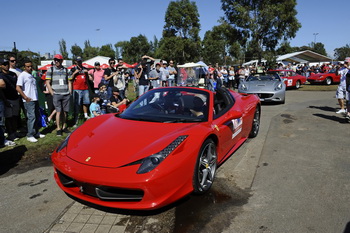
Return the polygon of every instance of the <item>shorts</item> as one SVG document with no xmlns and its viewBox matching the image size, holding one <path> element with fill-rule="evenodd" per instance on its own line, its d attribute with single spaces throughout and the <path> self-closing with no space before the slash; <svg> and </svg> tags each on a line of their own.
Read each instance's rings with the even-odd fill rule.
<svg viewBox="0 0 350 233">
<path fill-rule="evenodd" d="M 65 95 L 55 94 L 53 96 L 53 103 L 56 111 L 58 112 L 62 112 L 62 109 L 65 112 L 69 112 L 69 108 L 70 96 L 69 94 Z"/>
<path fill-rule="evenodd" d="M 344 99 L 346 98 L 346 94 L 347 90 L 346 92 L 346 87 L 339 85 L 337 90 L 336 93 L 336 98 L 339 99 Z"/>
<path fill-rule="evenodd" d="M 8 101 L 11 105 L 11 107 L 9 107 L 5 105 L 5 118 L 9 118 L 15 116 L 19 116 L 20 108 L 20 104 L 19 99 L 15 100 L 8 100 Z"/>
<path fill-rule="evenodd" d="M 90 104 L 89 91 L 90 90 L 74 90 L 73 92 L 73 96 L 74 102 L 76 105 L 80 105 L 85 104 L 83 105 L 88 105 Z"/>
</svg>

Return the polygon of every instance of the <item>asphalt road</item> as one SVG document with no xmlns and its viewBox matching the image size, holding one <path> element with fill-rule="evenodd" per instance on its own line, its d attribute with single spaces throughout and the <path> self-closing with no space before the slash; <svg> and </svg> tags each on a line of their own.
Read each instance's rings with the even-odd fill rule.
<svg viewBox="0 0 350 233">
<path fill-rule="evenodd" d="M 203 196 L 195 196 L 191 195 L 167 210 L 142 216 L 135 214 L 122 215 L 128 219 L 128 224 L 118 232 L 289 232 L 350 232 L 346 227 L 350 220 L 350 155 L 350 124 L 346 123 L 342 116 L 335 114 L 337 103 L 333 92 L 317 92 L 287 91 L 286 105 L 263 105 L 260 133 L 257 138 L 249 140 L 223 165 L 218 169 L 217 177 L 211 191 Z M 54 183 L 51 166 L 43 166 L 32 170 L 17 172 L 15 168 L 7 174 L 0 176 L 0 232 L 47 232 L 69 209 L 73 203 Z"/>
</svg>

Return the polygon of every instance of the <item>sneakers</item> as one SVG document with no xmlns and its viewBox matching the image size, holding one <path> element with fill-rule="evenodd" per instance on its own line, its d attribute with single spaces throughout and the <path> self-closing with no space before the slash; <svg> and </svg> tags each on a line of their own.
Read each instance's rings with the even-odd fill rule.
<svg viewBox="0 0 350 233">
<path fill-rule="evenodd" d="M 62 130 L 57 130 L 56 136 L 57 135 L 58 136 L 62 136 Z"/>
<path fill-rule="evenodd" d="M 16 143 L 10 140 L 5 140 L 4 145 L 7 146 L 15 146 L 16 144 Z"/>
<path fill-rule="evenodd" d="M 345 109 L 341 109 L 335 113 L 338 113 L 336 114 L 346 113 L 346 110 Z"/>
<path fill-rule="evenodd" d="M 40 134 L 35 135 L 35 138 L 44 138 L 45 136 L 45 135 L 38 133 Z"/>
<path fill-rule="evenodd" d="M 63 132 L 69 134 L 71 132 L 67 129 L 69 128 L 66 128 L 62 130 Z"/>
<path fill-rule="evenodd" d="M 34 137 L 27 137 L 27 141 L 34 143 L 39 141 Z"/>
</svg>

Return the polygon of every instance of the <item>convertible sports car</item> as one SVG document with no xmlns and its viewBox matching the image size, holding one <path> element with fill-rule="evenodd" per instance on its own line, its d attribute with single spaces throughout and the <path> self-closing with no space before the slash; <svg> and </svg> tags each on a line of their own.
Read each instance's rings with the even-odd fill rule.
<svg viewBox="0 0 350 233">
<path fill-rule="evenodd" d="M 279 74 L 279 76 L 283 79 L 285 83 L 287 88 L 292 88 L 299 89 L 301 85 L 306 83 L 307 78 L 304 76 L 300 75 L 295 72 L 291 70 L 270 70 L 267 72 L 271 74 L 275 73 Z"/>
<path fill-rule="evenodd" d="M 238 91 L 239 93 L 252 94 L 258 94 L 260 101 L 269 102 L 278 102 L 284 104 L 285 102 L 285 96 L 286 86 L 282 79 L 280 78 L 278 74 L 255 74 L 250 76 L 244 80 L 239 84 Z"/>
<path fill-rule="evenodd" d="M 337 69 L 333 69 L 326 73 L 319 73 L 310 75 L 307 79 L 310 83 L 311 84 L 323 84 L 330 85 L 334 83 L 339 83 L 340 81 L 340 75 L 337 75 L 336 70 Z"/>
<path fill-rule="evenodd" d="M 106 114 L 90 119 L 69 135 L 63 143 L 59 145 L 52 156 L 55 180 L 63 191 L 76 199 L 102 206 L 125 209 L 149 210 L 165 206 L 179 199 L 192 192 L 200 194 L 205 193 L 213 184 L 217 166 L 221 164 L 249 137 L 254 137 L 258 134 L 260 123 L 260 102 L 258 96 L 241 94 L 221 88 L 214 92 L 208 90 L 191 87 L 169 87 L 153 89 L 147 92 L 134 102 L 121 114 Z"/>
</svg>

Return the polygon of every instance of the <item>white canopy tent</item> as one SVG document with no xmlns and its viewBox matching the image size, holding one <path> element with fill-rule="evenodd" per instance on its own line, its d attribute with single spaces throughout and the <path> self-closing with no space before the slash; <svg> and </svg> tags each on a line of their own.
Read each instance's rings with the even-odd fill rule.
<svg viewBox="0 0 350 233">
<path fill-rule="evenodd" d="M 181 85 L 192 86 L 196 86 L 203 85 L 206 83 L 205 82 L 204 78 L 201 78 L 201 72 L 198 72 L 200 68 L 204 69 L 208 69 L 205 63 L 201 62 L 196 63 L 192 62 L 188 63 L 186 63 L 182 65 L 178 65 L 179 70 L 179 74 L 177 79 L 177 83 Z"/>
</svg>

